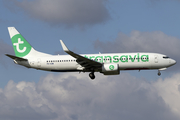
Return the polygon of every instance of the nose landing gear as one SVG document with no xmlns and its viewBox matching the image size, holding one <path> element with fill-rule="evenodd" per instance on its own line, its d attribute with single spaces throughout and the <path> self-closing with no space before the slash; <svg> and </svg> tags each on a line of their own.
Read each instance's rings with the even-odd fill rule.
<svg viewBox="0 0 180 120">
<path fill-rule="evenodd" d="M 162 75 L 161 74 L 160 70 L 158 70 L 158 76 Z"/>
<path fill-rule="evenodd" d="M 89 76 L 92 80 L 96 78 L 95 77 L 94 72 L 91 72 L 89 75 Z"/>
</svg>

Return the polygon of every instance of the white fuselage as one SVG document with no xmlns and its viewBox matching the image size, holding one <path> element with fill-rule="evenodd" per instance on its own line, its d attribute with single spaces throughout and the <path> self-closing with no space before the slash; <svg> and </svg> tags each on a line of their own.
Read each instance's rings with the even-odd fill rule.
<svg viewBox="0 0 180 120">
<path fill-rule="evenodd" d="M 51 55 L 44 53 L 38 51 L 33 48 L 26 40 L 16 29 L 15 27 L 8 27 L 8 29 L 13 46 L 15 54 L 15 56 L 13 55 L 6 54 L 6 57 L 7 56 L 14 60 L 15 63 L 29 68 L 33 68 L 41 70 L 51 71 L 58 72 L 73 72 L 77 71 L 90 72 L 89 76 L 91 79 L 95 79 L 94 71 L 95 72 L 99 72 L 104 74 L 105 75 L 116 75 L 120 74 L 120 70 L 137 70 L 154 69 L 158 69 L 158 75 L 161 75 L 160 70 L 164 70 L 169 67 L 177 63 L 176 62 L 176 61 L 164 55 L 156 53 L 122 53 L 100 54 L 84 54 L 80 55 L 68 49 L 67 47 L 61 39 L 60 42 L 63 49 L 68 55 Z"/>
<path fill-rule="evenodd" d="M 108 64 L 110 63 L 114 64 L 118 64 L 119 70 L 134 70 L 153 69 L 161 69 L 169 67 L 175 64 L 177 62 L 176 61 L 166 56 L 166 55 L 154 53 L 113 53 L 111 54 L 84 54 L 80 56 L 82 56 L 99 62 L 104 64 Z M 69 55 L 53 55 L 48 57 L 44 56 L 34 57 L 30 57 L 29 56 L 28 61 L 22 61 L 24 62 L 19 61 L 15 61 L 15 63 L 25 66 L 29 68 L 33 68 L 42 70 L 58 72 L 62 72 L 79 71 L 89 72 L 91 70 L 86 69 L 78 63 L 75 58 Z M 101 72 L 101 69 L 97 69 L 99 70 L 94 70 Z"/>
</svg>

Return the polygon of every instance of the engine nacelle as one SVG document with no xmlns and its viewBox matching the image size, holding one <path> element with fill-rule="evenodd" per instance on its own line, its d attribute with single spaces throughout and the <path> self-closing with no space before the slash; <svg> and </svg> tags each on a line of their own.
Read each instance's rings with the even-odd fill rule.
<svg viewBox="0 0 180 120">
<path fill-rule="evenodd" d="M 101 73 L 103 73 L 105 75 L 116 75 L 120 74 L 119 68 L 118 64 L 114 64 L 108 63 L 109 64 L 105 64 L 102 66 L 102 70 Z"/>
</svg>

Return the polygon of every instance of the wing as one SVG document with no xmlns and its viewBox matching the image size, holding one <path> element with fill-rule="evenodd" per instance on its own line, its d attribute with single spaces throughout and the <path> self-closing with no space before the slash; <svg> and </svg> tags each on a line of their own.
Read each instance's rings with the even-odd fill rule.
<svg viewBox="0 0 180 120">
<path fill-rule="evenodd" d="M 77 61 L 79 64 L 87 69 L 94 69 L 92 70 L 96 69 L 101 68 L 103 64 L 101 63 L 87 58 L 73 52 L 69 50 L 63 42 L 61 39 L 60 42 L 64 51 L 73 57 L 77 59 Z"/>
</svg>

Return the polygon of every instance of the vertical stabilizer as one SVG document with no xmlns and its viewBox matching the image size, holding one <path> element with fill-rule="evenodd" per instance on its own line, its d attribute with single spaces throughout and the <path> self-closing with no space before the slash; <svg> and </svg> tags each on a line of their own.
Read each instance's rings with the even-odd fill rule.
<svg viewBox="0 0 180 120">
<path fill-rule="evenodd" d="M 15 54 L 17 57 L 24 57 L 22 58 L 37 56 L 42 56 L 47 55 L 49 54 L 42 53 L 35 50 L 25 39 L 16 29 L 15 27 L 8 27 L 9 34 L 12 42 Z"/>
</svg>

